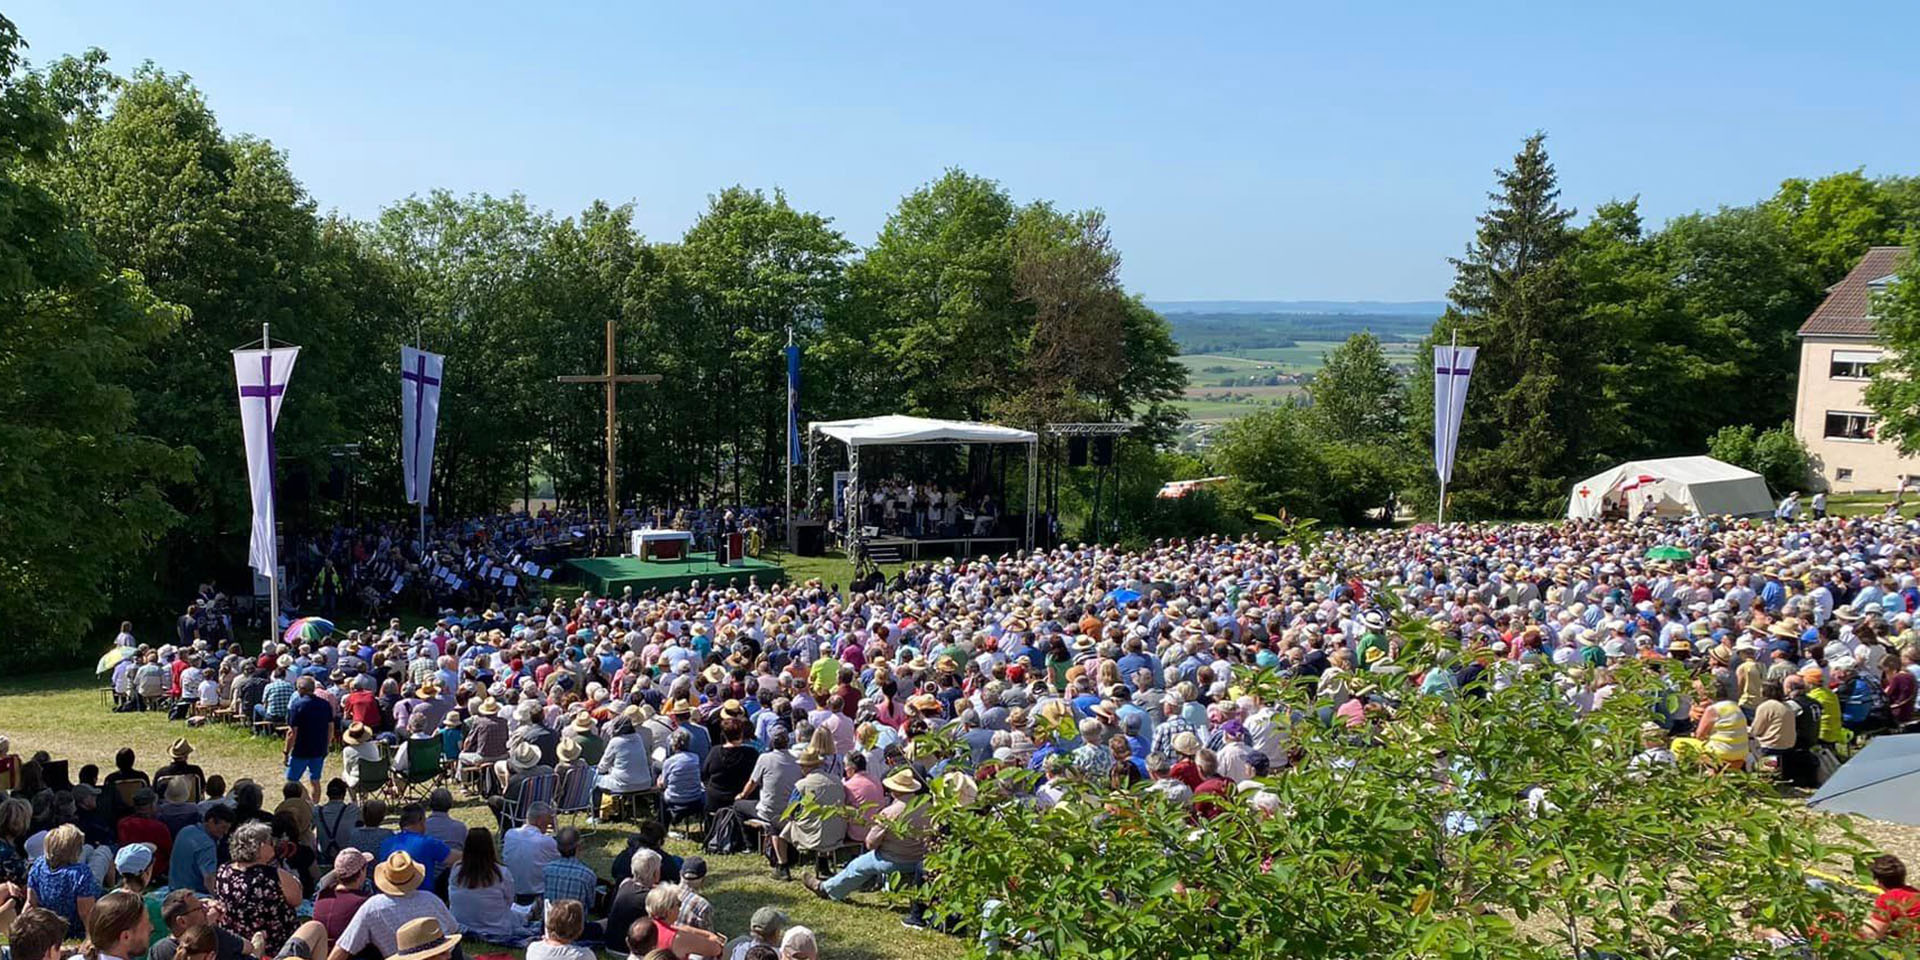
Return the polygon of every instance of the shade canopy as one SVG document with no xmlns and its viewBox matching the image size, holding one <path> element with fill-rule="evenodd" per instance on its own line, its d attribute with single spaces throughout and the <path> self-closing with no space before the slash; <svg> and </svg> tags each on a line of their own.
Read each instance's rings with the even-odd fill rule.
<svg viewBox="0 0 1920 960">
<path fill-rule="evenodd" d="M 1869 741 L 1862 749 L 1842 765 L 1808 802 L 1813 808 L 1832 813 L 1849 813 L 1894 822 L 1920 826 L 1920 734 L 1882 735 Z"/>
<path fill-rule="evenodd" d="M 810 429 L 851 446 L 882 444 L 947 443 L 1036 443 L 1037 435 L 1032 432 L 991 424 L 933 419 L 901 415 L 887 415 L 875 417 L 812 423 Z"/>
<path fill-rule="evenodd" d="M 1576 484 L 1570 493 L 1566 515 L 1570 519 L 1595 519 L 1604 515 L 1637 518 L 1648 516 L 1726 515 L 1747 516 L 1771 514 L 1773 504 L 1764 479 L 1754 472 L 1705 456 L 1628 461 Z"/>
</svg>

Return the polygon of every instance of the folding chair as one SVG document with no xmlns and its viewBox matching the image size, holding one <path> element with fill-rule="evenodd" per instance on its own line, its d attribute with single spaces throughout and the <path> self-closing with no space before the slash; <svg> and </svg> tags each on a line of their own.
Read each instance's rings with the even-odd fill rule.
<svg viewBox="0 0 1920 960">
<path fill-rule="evenodd" d="M 396 795 L 402 799 L 423 799 L 442 775 L 441 766 L 443 741 L 438 737 L 423 739 L 410 739 L 407 744 L 405 769 L 393 770 L 391 778 Z"/>
<path fill-rule="evenodd" d="M 188 774 L 178 775 L 157 779 L 154 784 L 154 789 L 157 795 L 164 797 L 171 782 L 176 779 L 186 779 L 191 785 L 189 802 L 197 803 L 204 799 L 204 786 L 199 776 Z"/>
<path fill-rule="evenodd" d="M 594 770 L 582 763 L 568 768 L 559 778 L 555 794 L 556 817 L 563 817 L 569 814 L 597 816 L 597 811 L 593 810 Z"/>
<path fill-rule="evenodd" d="M 357 777 L 350 791 L 357 803 L 368 796 L 380 794 L 387 789 L 391 768 L 391 761 L 383 755 L 376 759 L 357 759 L 351 764 Z"/>
<path fill-rule="evenodd" d="M 502 812 L 510 827 L 525 825 L 527 813 L 535 803 L 551 801 L 557 785 L 555 774 L 542 774 L 523 781 L 504 798 Z"/>
</svg>

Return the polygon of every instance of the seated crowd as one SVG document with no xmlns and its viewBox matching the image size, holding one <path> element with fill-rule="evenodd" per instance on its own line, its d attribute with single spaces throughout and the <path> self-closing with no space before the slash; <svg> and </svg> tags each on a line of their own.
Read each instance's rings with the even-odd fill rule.
<svg viewBox="0 0 1920 960">
<path fill-rule="evenodd" d="M 90 936 L 107 883 L 150 900 L 163 882 L 219 902 L 207 923 L 263 951 L 332 959 L 459 948 L 457 937 L 527 945 L 529 956 L 579 959 L 596 944 L 642 956 L 808 956 L 813 938 L 770 911 L 724 945 L 702 891 L 708 864 L 667 853 L 669 829 L 700 833 L 709 853 L 761 849 L 773 874 L 837 901 L 889 881 L 914 896 L 931 845 L 943 841 L 923 799 L 933 785 L 966 799 L 998 768 L 1036 771 L 1011 801 L 1051 806 L 1074 788 L 1148 782 L 1205 821 L 1212 794 L 1258 789 L 1296 760 L 1288 734 L 1299 723 L 1372 724 L 1378 675 L 1401 673 L 1421 697 L 1483 697 L 1527 671 L 1552 671 L 1576 714 L 1598 708 L 1626 660 L 1678 662 L 1687 674 L 1646 721 L 1644 763 L 1671 764 L 1682 747 L 1712 763 L 1810 782 L 1860 738 L 1912 724 L 1920 651 L 1919 521 L 1832 518 L 1784 523 L 1576 524 L 1338 533 L 1306 560 L 1297 545 L 1211 538 L 1127 551 L 1085 546 L 917 567 L 885 589 L 846 595 L 816 582 L 745 588 L 696 583 L 681 592 L 558 600 L 404 631 L 397 621 L 248 655 L 202 643 L 150 650 L 165 696 L 192 697 L 284 731 L 288 767 L 281 799 L 269 812 L 261 786 L 200 777 L 182 740 L 166 777 L 139 771 L 129 750 L 94 787 L 30 781 L 0 814 L 0 849 L 33 862 L 25 896 Z M 389 805 L 394 779 L 423 755 L 445 763 L 448 783 L 485 799 L 499 831 L 454 820 L 452 788 Z M 638 823 L 605 879 L 580 860 L 579 833 L 555 823 L 562 810 Z M 1896 859 L 1882 858 L 1883 892 L 1867 936 L 1920 923 L 1920 902 Z M 1267 701 L 1233 682 L 1260 669 L 1309 686 L 1318 714 Z M 1454 644 L 1447 656 L 1416 662 L 1395 625 L 1418 620 Z M 129 883 L 116 863 L 129 844 L 152 844 L 150 876 Z M 154 937 L 194 929 L 160 900 Z M 1690 561 L 1641 560 L 1653 544 L 1684 545 Z M 903 922 L 925 926 L 928 904 L 913 902 Z M 934 732 L 961 752 L 918 750 Z"/>
</svg>

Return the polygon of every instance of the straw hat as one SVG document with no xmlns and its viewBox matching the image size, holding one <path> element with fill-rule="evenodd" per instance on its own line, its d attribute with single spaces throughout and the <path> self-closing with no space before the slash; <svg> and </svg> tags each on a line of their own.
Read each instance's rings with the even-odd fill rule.
<svg viewBox="0 0 1920 960">
<path fill-rule="evenodd" d="M 501 711 L 501 706 L 496 698 L 489 696 L 477 707 L 477 712 L 482 715 L 489 716 L 497 716 Z"/>
<path fill-rule="evenodd" d="M 510 769 L 517 770 L 527 770 L 536 767 L 540 764 L 541 756 L 540 748 L 528 741 L 520 741 L 509 751 L 508 762 Z"/>
<path fill-rule="evenodd" d="M 349 745 L 359 745 L 369 742 L 374 736 L 372 730 L 363 723 L 356 722 L 349 725 L 343 736 L 343 741 Z"/>
<path fill-rule="evenodd" d="M 173 758 L 178 759 L 183 759 L 192 753 L 194 748 L 185 738 L 180 738 L 175 740 L 171 747 L 170 753 Z"/>
<path fill-rule="evenodd" d="M 825 756 L 810 744 L 797 755 L 797 763 L 803 768 L 817 768 L 825 762 Z"/>
<path fill-rule="evenodd" d="M 1201 744 L 1197 735 L 1190 731 L 1182 731 L 1174 737 L 1172 746 L 1175 753 L 1185 756 L 1194 756 L 1200 752 Z"/>
<path fill-rule="evenodd" d="M 375 870 L 374 881 L 377 888 L 390 896 L 401 897 L 408 895 L 420 886 L 424 878 L 424 873 L 414 859 L 404 851 L 396 851 L 383 861 Z M 406 953 L 403 940 L 402 954 Z"/>
<path fill-rule="evenodd" d="M 575 715 L 571 725 L 573 729 L 581 733 L 590 734 L 595 731 L 596 725 L 593 718 L 589 713 L 582 712 Z"/>
<path fill-rule="evenodd" d="M 427 960 L 450 952 L 463 939 L 460 934 L 447 935 L 438 920 L 432 917 L 422 917 L 403 924 L 395 934 L 397 952 L 386 960 Z"/>
<path fill-rule="evenodd" d="M 678 717 L 691 715 L 693 711 L 693 704 L 691 700 L 683 698 L 670 701 L 666 704 L 664 712 L 670 716 Z"/>
<path fill-rule="evenodd" d="M 911 767 L 903 767 L 883 780 L 882 786 L 892 793 L 901 794 L 915 794 L 921 792 L 925 789 L 925 785 L 918 777 Z"/>
<path fill-rule="evenodd" d="M 582 748 L 576 739 L 561 739 L 556 748 L 556 755 L 563 762 L 570 763 L 578 759 L 582 753 Z"/>
<path fill-rule="evenodd" d="M 442 726 L 449 728 L 460 728 L 463 724 L 463 719 L 458 711 L 450 711 L 443 719 Z"/>
<path fill-rule="evenodd" d="M 722 682 L 726 677 L 725 667 L 715 662 L 704 669 L 701 675 L 704 681 L 711 684 Z"/>
</svg>

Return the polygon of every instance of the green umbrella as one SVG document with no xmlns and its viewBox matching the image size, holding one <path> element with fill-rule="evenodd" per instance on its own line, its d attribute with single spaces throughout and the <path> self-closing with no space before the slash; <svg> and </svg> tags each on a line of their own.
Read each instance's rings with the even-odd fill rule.
<svg viewBox="0 0 1920 960">
<path fill-rule="evenodd" d="M 1692 559 L 1693 553 L 1685 548 L 1669 544 L 1663 544 L 1651 548 L 1646 555 L 1646 559 L 1668 561 L 1686 561 Z"/>
<path fill-rule="evenodd" d="M 96 674 L 104 673 L 111 670 L 121 662 L 133 656 L 136 652 L 136 648 L 129 646 L 122 646 L 116 645 L 99 658 L 96 668 Z"/>
</svg>

